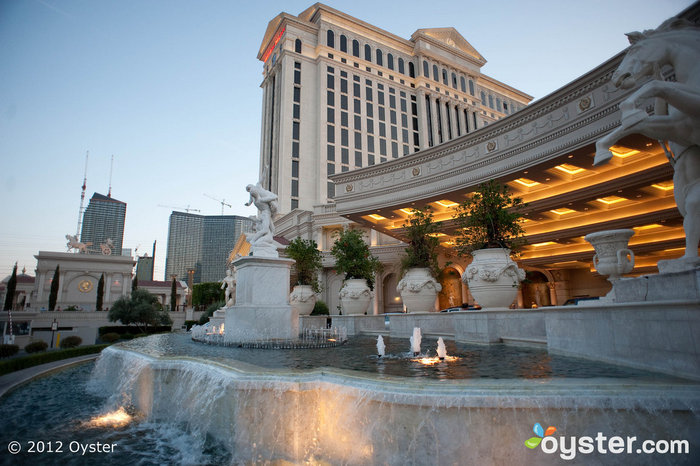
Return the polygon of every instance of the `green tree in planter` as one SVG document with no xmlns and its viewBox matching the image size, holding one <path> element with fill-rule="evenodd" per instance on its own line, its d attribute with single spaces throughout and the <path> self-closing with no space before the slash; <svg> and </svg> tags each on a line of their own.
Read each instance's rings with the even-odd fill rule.
<svg viewBox="0 0 700 466">
<path fill-rule="evenodd" d="M 439 245 L 439 240 L 435 235 L 441 226 L 441 222 L 434 222 L 430 206 L 426 205 L 423 209 L 414 209 L 411 215 L 403 225 L 404 230 L 408 244 L 408 246 L 405 250 L 407 255 L 402 258 L 401 265 L 403 274 L 410 268 L 428 268 L 433 276 L 436 277 L 440 274 L 440 268 L 438 264 L 438 256 L 437 249 Z"/>
<path fill-rule="evenodd" d="M 311 286 L 313 291 L 318 294 L 321 290 L 317 275 L 318 271 L 322 269 L 322 257 L 321 253 L 318 249 L 317 243 L 313 240 L 307 240 L 297 237 L 287 245 L 285 252 L 288 257 L 296 261 L 295 267 L 297 278 L 297 285 L 306 285 Z"/>
<path fill-rule="evenodd" d="M 176 279 L 172 278 L 171 291 L 170 311 L 174 312 L 176 311 L 177 301 L 177 286 Z"/>
<path fill-rule="evenodd" d="M 456 250 L 463 255 L 470 255 L 472 251 L 490 248 L 505 248 L 515 251 L 526 242 L 523 237 L 524 230 L 521 224 L 523 216 L 521 212 L 525 205 L 521 198 L 511 196 L 506 186 L 491 180 L 478 186 L 478 189 L 471 198 L 466 200 L 458 206 L 456 220 L 461 232 L 456 239 Z"/>
<path fill-rule="evenodd" d="M 59 286 L 59 278 L 60 274 L 59 267 L 57 264 L 51 283 L 49 298 L 49 311 L 54 311 L 56 306 Z"/>
<path fill-rule="evenodd" d="M 338 274 L 344 274 L 346 279 L 365 279 L 369 288 L 373 290 L 375 275 L 381 268 L 381 264 L 377 258 L 372 255 L 366 242 L 364 241 L 362 231 L 354 229 L 348 229 L 341 232 L 335 242 L 330 252 L 336 262 L 335 269 Z"/>
<path fill-rule="evenodd" d="M 102 274 L 98 282 L 96 301 L 96 311 L 102 311 L 103 309 L 104 286 L 104 274 Z"/>
</svg>

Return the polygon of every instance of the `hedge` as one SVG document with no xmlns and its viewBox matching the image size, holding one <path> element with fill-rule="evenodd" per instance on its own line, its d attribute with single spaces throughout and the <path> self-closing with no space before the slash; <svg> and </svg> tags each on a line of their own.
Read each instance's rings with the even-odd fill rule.
<svg viewBox="0 0 700 466">
<path fill-rule="evenodd" d="M 20 357 L 0 362 L 0 376 L 8 373 L 42 364 L 89 354 L 99 353 L 109 345 L 105 344 L 101 345 L 93 345 L 85 346 L 63 350 L 59 350 L 35 354 L 24 357 Z"/>
<path fill-rule="evenodd" d="M 135 326 L 104 326 L 97 329 L 100 336 L 107 333 L 116 333 L 122 335 L 127 333 L 131 333 L 135 331 L 140 331 L 141 329 Z M 172 331 L 171 326 L 149 326 L 146 333 L 150 334 L 168 332 Z"/>
</svg>

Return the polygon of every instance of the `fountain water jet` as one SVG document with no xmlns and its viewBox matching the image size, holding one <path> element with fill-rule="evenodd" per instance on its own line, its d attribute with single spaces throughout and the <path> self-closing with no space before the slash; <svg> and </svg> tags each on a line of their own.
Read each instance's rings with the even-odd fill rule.
<svg viewBox="0 0 700 466">
<path fill-rule="evenodd" d="M 437 343 L 437 353 L 438 357 L 440 360 L 444 360 L 446 358 L 447 354 L 447 353 L 444 341 L 442 337 L 439 337 Z"/>
<path fill-rule="evenodd" d="M 380 334 L 377 338 L 377 342 L 376 344 L 378 357 L 380 358 L 384 356 L 385 354 L 385 349 L 386 347 L 382 336 Z"/>
<path fill-rule="evenodd" d="M 421 331 L 419 327 L 414 327 L 413 334 L 410 338 L 411 350 L 413 352 L 413 356 L 418 356 L 421 351 Z"/>
</svg>

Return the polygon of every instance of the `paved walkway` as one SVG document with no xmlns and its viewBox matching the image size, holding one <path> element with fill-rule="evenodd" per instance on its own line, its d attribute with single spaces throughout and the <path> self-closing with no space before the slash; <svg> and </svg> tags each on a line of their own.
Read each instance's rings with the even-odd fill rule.
<svg viewBox="0 0 700 466">
<path fill-rule="evenodd" d="M 100 353 L 95 353 L 72 358 L 55 361 L 48 363 L 31 367 L 0 376 L 0 397 L 4 396 L 6 393 L 20 385 L 26 383 L 39 376 L 54 371 L 59 370 L 63 368 L 97 358 Z"/>
</svg>

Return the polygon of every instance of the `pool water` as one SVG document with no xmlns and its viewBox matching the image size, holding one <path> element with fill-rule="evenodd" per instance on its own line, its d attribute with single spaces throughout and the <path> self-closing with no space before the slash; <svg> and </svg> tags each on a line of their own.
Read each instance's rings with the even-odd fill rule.
<svg viewBox="0 0 700 466">
<path fill-rule="evenodd" d="M 95 362 L 82 364 L 45 376 L 15 390 L 0 399 L 0 465 L 84 465 L 89 464 L 112 465 L 158 465 L 171 464 L 194 465 L 214 465 L 230 463 L 230 453 L 210 436 L 201 434 L 188 426 L 149 422 L 136 416 L 126 425 L 117 428 L 112 424 L 101 427 L 90 421 L 116 409 L 106 394 L 100 392 L 100 388 L 89 382 Z M 8 446 L 13 440 L 20 443 L 21 451 L 15 455 L 10 454 Z M 104 450 L 104 444 L 115 444 L 113 452 L 89 452 L 90 448 Z"/>
<path fill-rule="evenodd" d="M 123 343 L 122 347 L 135 350 L 155 357 L 170 356 L 200 357 L 225 363 L 234 360 L 270 369 L 301 370 L 331 368 L 367 372 L 380 376 L 421 377 L 437 379 L 522 379 L 545 378 L 620 378 L 640 380 L 676 380 L 670 376 L 593 361 L 549 354 L 545 349 L 522 348 L 503 345 L 476 345 L 445 341 L 449 361 L 438 361 L 436 357 L 437 338 L 423 337 L 420 356 L 413 357 L 408 339 L 383 337 L 386 347 L 385 357 L 377 358 L 376 337 L 368 336 L 351 336 L 347 343 L 336 348 L 273 350 L 237 348 L 211 345 L 192 341 L 187 334 L 162 334 Z"/>
</svg>

